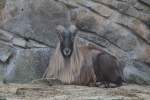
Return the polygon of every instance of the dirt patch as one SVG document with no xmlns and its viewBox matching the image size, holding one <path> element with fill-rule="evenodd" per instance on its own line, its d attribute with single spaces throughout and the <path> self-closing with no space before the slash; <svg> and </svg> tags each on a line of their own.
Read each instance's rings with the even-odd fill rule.
<svg viewBox="0 0 150 100">
<path fill-rule="evenodd" d="M 16 92 L 17 97 L 18 96 L 22 96 L 27 95 L 25 96 L 32 97 L 33 95 L 36 96 L 45 97 L 49 95 L 53 96 L 57 95 L 61 95 L 62 94 L 61 91 L 58 90 L 54 88 L 42 88 L 38 87 L 40 88 L 36 87 L 32 87 L 34 88 L 30 87 L 28 88 L 18 88 Z"/>
<path fill-rule="evenodd" d="M 134 100 L 132 99 L 136 100 L 148 100 L 148 99 L 150 96 L 150 90 L 149 92 L 150 87 L 145 86 L 141 86 L 135 85 L 137 86 L 133 85 L 128 85 L 130 86 L 127 86 L 119 88 L 114 89 L 108 92 L 108 94 L 111 94 L 112 96 L 116 96 L 116 95 L 125 97 L 130 98 L 131 98 L 131 100 Z"/>
<path fill-rule="evenodd" d="M 104 88 L 88 87 L 84 86 L 66 85 L 59 85 L 49 86 L 41 84 L 10 84 L 8 85 L 0 85 L 0 98 L 3 98 L 3 100 L 149 100 L 150 96 L 150 87 L 148 86 L 131 85 L 123 86 L 116 88 L 110 88 L 108 89 Z"/>
</svg>

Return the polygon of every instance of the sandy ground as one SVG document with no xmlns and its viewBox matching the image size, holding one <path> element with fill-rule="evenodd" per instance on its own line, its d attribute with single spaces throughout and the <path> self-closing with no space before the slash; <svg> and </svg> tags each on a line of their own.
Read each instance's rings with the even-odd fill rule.
<svg viewBox="0 0 150 100">
<path fill-rule="evenodd" d="M 0 87 L 0 100 L 150 100 L 150 86 L 145 86 L 133 85 L 128 85 L 115 88 L 108 88 L 110 89 L 105 88 L 89 87 L 83 86 L 65 85 L 59 85 L 49 86 L 41 84 L 1 84 Z"/>
</svg>

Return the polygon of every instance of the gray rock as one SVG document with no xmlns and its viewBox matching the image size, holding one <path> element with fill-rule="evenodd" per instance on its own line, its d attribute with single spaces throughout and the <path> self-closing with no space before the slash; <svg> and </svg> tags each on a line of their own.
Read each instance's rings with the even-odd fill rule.
<svg viewBox="0 0 150 100">
<path fill-rule="evenodd" d="M 98 27 L 97 27 L 99 23 L 97 23 L 97 20 L 93 17 L 92 16 L 85 16 L 81 18 L 79 16 L 77 20 L 76 24 L 79 29 L 86 32 L 97 32 L 98 31 Z M 80 16 L 80 15 L 79 15 Z M 81 16 L 82 16 L 82 15 Z"/>
<path fill-rule="evenodd" d="M 56 33 L 55 29 L 58 24 L 67 25 L 65 26 L 69 25 L 68 11 L 67 10 L 64 6 L 59 3 L 58 3 L 53 0 L 31 0 L 19 0 L 11 1 L 13 0 L 8 0 L 5 8 L 4 11 L 7 11 L 5 15 L 6 16 L 11 16 L 4 19 L 2 20 L 7 20 L 2 24 L 0 25 L 2 28 L 15 34 L 18 34 L 22 36 L 27 38 L 31 38 L 49 45 L 55 45 L 57 40 L 55 32 Z"/>
<path fill-rule="evenodd" d="M 103 35 L 104 33 L 103 37 L 104 37 L 114 44 L 119 47 L 123 50 L 127 52 L 134 50 L 134 49 L 137 45 L 137 40 L 136 36 L 134 36 L 132 32 L 128 30 L 124 29 L 124 27 L 121 27 L 121 26 L 111 22 L 109 22 L 105 25 L 105 29 Z"/>
<path fill-rule="evenodd" d="M 145 4 L 150 5 L 150 0 L 139 0 L 142 2 L 147 3 Z"/>
<path fill-rule="evenodd" d="M 48 65 L 50 56 L 52 51 L 52 49 L 48 48 L 44 48 L 46 49 L 27 49 L 25 50 L 21 49 L 17 50 L 16 54 L 13 58 L 11 62 L 7 65 L 7 68 L 5 74 L 5 81 L 10 82 L 14 82 L 23 83 L 30 82 L 32 80 L 41 78 L 46 69 Z"/>
<path fill-rule="evenodd" d="M 88 32 L 95 33 L 101 37 L 105 38 L 105 39 L 109 40 L 110 43 L 115 45 L 116 46 L 117 46 L 123 50 L 126 51 L 130 51 L 134 50 L 134 49 L 137 45 L 137 40 L 136 36 L 134 36 L 132 32 L 128 30 L 127 30 L 123 27 L 110 21 L 105 20 L 107 21 L 102 25 L 101 24 L 99 21 L 98 23 L 99 19 L 97 19 L 93 16 L 89 15 L 91 16 L 88 16 L 82 17 L 81 22 L 79 17 L 79 21 L 77 23 L 78 28 L 83 31 Z M 92 41 L 96 42 L 100 40 L 98 39 L 92 39 L 92 38 L 91 36 Z M 102 28 L 101 29 L 99 28 L 98 27 L 98 26 Z M 102 45 L 102 43 L 98 43 L 101 45 Z"/>
<path fill-rule="evenodd" d="M 142 4 L 143 3 L 137 2 L 134 7 L 138 10 L 144 13 L 148 13 L 149 15 L 150 12 L 149 7 Z"/>
<path fill-rule="evenodd" d="M 11 41 L 13 37 L 14 36 L 10 33 L 1 29 L 0 30 L 0 40 L 9 41 Z"/>
<path fill-rule="evenodd" d="M 2 9 L 5 7 L 5 0 L 1 0 L 0 3 L 0 12 L 1 10 Z"/>
<path fill-rule="evenodd" d="M 13 45 L 21 47 L 24 47 L 25 48 L 27 43 L 26 42 L 23 38 L 13 38 L 12 42 L 13 44 Z"/>
<path fill-rule="evenodd" d="M 46 48 L 48 46 L 45 45 L 32 40 L 29 40 L 26 45 L 28 48 Z"/>
<path fill-rule="evenodd" d="M 0 43 L 0 61 L 4 63 L 8 60 L 13 53 L 13 51 L 12 47 L 5 45 Z"/>
<path fill-rule="evenodd" d="M 150 85 L 150 67 L 147 65 L 141 62 L 137 61 L 133 61 L 132 64 L 127 65 L 124 70 L 124 73 L 127 81 L 131 83 L 136 83 L 141 85 L 144 84 Z"/>
</svg>

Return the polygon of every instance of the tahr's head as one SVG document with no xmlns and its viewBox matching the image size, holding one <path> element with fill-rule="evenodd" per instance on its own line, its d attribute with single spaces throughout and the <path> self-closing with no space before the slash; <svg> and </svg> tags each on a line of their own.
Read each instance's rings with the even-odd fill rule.
<svg viewBox="0 0 150 100">
<path fill-rule="evenodd" d="M 73 51 L 74 41 L 77 31 L 77 28 L 73 25 L 72 25 L 68 28 L 64 28 L 64 27 L 60 25 L 55 29 L 57 30 L 57 34 L 60 42 L 60 49 L 63 56 L 63 57 L 67 58 L 71 56 Z"/>
</svg>

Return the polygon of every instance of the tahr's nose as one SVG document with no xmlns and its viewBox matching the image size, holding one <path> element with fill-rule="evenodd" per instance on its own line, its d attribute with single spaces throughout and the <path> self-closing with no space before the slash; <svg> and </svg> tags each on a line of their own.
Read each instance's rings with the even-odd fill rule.
<svg viewBox="0 0 150 100">
<path fill-rule="evenodd" d="M 66 53 L 69 53 L 70 49 L 68 48 L 66 48 L 65 52 L 66 50 Z"/>
<path fill-rule="evenodd" d="M 70 55 L 71 51 L 69 48 L 65 48 L 63 51 L 66 56 Z"/>
</svg>

